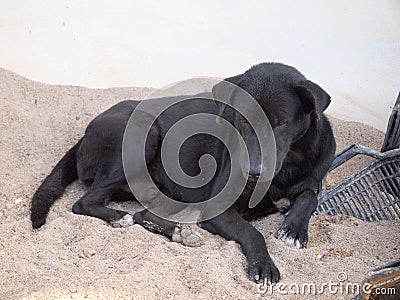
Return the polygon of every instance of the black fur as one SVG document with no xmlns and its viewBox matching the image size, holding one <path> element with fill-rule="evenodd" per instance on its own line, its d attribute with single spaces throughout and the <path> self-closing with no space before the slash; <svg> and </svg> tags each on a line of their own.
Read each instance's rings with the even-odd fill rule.
<svg viewBox="0 0 400 300">
<path fill-rule="evenodd" d="M 170 180 L 161 167 L 160 154 L 161 142 L 167 131 L 177 120 L 194 113 L 203 112 L 221 115 L 230 122 L 241 132 L 248 147 L 251 165 L 248 183 L 243 193 L 233 206 L 219 216 L 199 224 L 204 229 L 228 239 L 237 241 L 241 245 L 248 262 L 249 274 L 251 279 L 257 282 L 276 283 L 281 276 L 268 253 L 264 238 L 248 221 L 279 211 L 276 202 L 284 197 L 290 201 L 288 214 L 277 235 L 289 244 L 305 247 L 308 239 L 308 222 L 317 205 L 317 197 L 314 191 L 322 177 L 328 170 L 333 160 L 335 151 L 335 143 L 330 125 L 323 112 L 330 103 L 330 97 L 322 88 L 307 79 L 294 68 L 281 64 L 265 63 L 254 66 L 243 74 L 226 79 L 244 89 L 256 99 L 270 120 L 275 136 L 277 151 L 277 161 L 275 175 L 269 190 L 261 202 L 256 207 L 249 209 L 248 204 L 259 170 L 256 165 L 260 158 L 260 149 L 254 141 L 254 133 L 246 122 L 241 122 L 242 116 L 237 114 L 229 107 L 209 101 L 193 99 L 177 104 L 162 114 L 153 125 L 146 143 L 146 160 L 148 169 L 159 188 L 170 197 L 187 202 L 200 202 L 216 194 L 223 187 L 229 173 L 230 165 L 229 157 L 221 142 L 208 135 L 200 134 L 193 137 L 183 144 L 180 155 L 183 170 L 189 175 L 199 174 L 198 159 L 206 153 L 213 155 L 218 163 L 217 174 L 207 186 L 196 189 L 189 189 L 180 187 Z M 125 126 L 131 113 L 137 105 L 138 101 L 124 101 L 114 106 L 94 119 L 89 125 L 83 138 L 67 153 L 41 185 L 32 200 L 31 218 L 34 229 L 43 225 L 50 207 L 61 194 L 69 183 L 78 178 L 88 187 L 87 193 L 73 205 L 73 212 L 100 218 L 112 224 L 127 216 L 126 212 L 106 208 L 105 204 L 110 200 L 120 200 L 121 190 L 127 185 L 122 166 L 121 151 L 122 138 Z M 159 218 L 145 209 L 133 216 L 134 221 L 153 231 L 171 238 L 175 227 L 174 223 Z M 161 99 L 145 101 L 163 101 Z"/>
</svg>

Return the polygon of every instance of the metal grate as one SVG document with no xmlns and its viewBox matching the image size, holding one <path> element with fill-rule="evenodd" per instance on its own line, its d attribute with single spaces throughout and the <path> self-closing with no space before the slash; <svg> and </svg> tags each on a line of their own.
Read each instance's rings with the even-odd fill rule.
<svg viewBox="0 0 400 300">
<path fill-rule="evenodd" d="M 344 180 L 329 190 L 326 190 L 326 176 L 320 185 L 318 198 L 319 202 L 316 212 L 332 215 L 343 214 L 355 217 L 366 221 L 387 220 L 391 220 L 400 219 L 400 149 L 396 149 L 381 153 L 359 145 L 353 145 L 337 156 L 331 168 L 333 170 L 353 157 L 360 154 L 371 156 L 377 159 L 368 166 Z"/>
</svg>

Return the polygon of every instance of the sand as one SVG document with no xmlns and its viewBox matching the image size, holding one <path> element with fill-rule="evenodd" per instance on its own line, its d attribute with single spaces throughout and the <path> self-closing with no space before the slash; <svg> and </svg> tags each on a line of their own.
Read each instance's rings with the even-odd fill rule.
<svg viewBox="0 0 400 300">
<path fill-rule="evenodd" d="M 79 183 L 72 184 L 52 208 L 46 223 L 40 230 L 32 231 L 29 219 L 29 209 L 30 199 L 36 189 L 60 158 L 82 135 L 86 126 L 92 118 L 105 109 L 124 99 L 141 99 L 151 92 L 152 88 L 134 88 L 91 89 L 72 86 L 48 85 L 31 81 L 4 69 L 0 70 L 0 299 L 261 299 L 265 296 L 260 293 L 258 285 L 248 280 L 245 259 L 238 244 L 200 230 L 205 244 L 196 248 L 187 247 L 150 233 L 137 224 L 127 228 L 114 228 L 97 219 L 72 214 L 71 205 L 85 192 Z M 273 236 L 284 218 L 278 214 L 255 221 L 254 226 L 264 235 L 271 255 L 282 274 L 280 290 L 268 291 L 268 299 L 348 299 L 355 295 L 350 291 L 325 291 L 319 295 L 312 295 L 295 289 L 306 283 L 314 284 L 318 290 L 330 282 L 335 284 L 360 283 L 370 270 L 399 256 L 400 221 L 384 221 L 368 223 L 349 217 L 312 216 L 310 227 L 308 248 L 299 250 L 289 247 Z M 356 142 L 379 150 L 385 134 L 373 128 L 357 123 L 342 121 L 330 116 L 336 136 L 339 151 Z M 330 177 L 330 185 L 368 163 L 368 159 L 356 158 Z M 123 208 L 131 212 L 138 206 L 126 203 Z"/>
</svg>

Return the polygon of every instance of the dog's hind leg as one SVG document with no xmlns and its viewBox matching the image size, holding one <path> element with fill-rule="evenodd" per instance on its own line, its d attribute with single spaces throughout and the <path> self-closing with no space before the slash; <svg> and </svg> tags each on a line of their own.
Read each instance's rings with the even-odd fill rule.
<svg viewBox="0 0 400 300">
<path fill-rule="evenodd" d="M 95 217 L 103 220 L 109 223 L 114 227 L 124 227 L 129 226 L 134 224 L 133 216 L 124 211 L 118 210 L 113 209 L 105 207 L 110 198 L 120 187 L 122 183 L 116 182 L 111 183 L 106 181 L 100 182 L 95 182 L 88 190 L 83 197 L 78 200 L 73 206 L 72 209 L 73 213 Z"/>
<path fill-rule="evenodd" d="M 308 239 L 308 227 L 310 219 L 317 206 L 318 201 L 315 192 L 311 190 L 306 190 L 299 195 L 293 200 L 294 202 L 283 223 L 277 233 L 277 239 L 284 239 L 285 243 L 289 245 L 294 245 L 298 248 L 303 248 L 307 245 Z"/>
<path fill-rule="evenodd" d="M 196 224 L 190 225 L 182 224 L 178 224 L 174 222 L 167 220 L 161 218 L 147 210 L 142 210 L 142 211 L 135 213 L 133 217 L 136 224 L 140 224 L 141 225 L 151 232 L 160 234 L 165 236 L 175 242 L 181 243 L 186 246 L 195 247 L 200 246 L 203 241 L 202 237 L 194 227 L 198 228 Z"/>
<path fill-rule="evenodd" d="M 110 199 L 110 201 L 115 202 L 120 202 L 133 201 L 137 200 L 133 194 L 124 190 L 116 190 L 112 195 Z"/>
<path fill-rule="evenodd" d="M 149 211 L 145 209 L 134 214 L 134 220 L 136 224 L 140 224 L 141 225 L 151 232 L 161 234 L 169 238 L 173 238 L 172 237 L 177 223 L 163 219 L 155 215 Z"/>
</svg>

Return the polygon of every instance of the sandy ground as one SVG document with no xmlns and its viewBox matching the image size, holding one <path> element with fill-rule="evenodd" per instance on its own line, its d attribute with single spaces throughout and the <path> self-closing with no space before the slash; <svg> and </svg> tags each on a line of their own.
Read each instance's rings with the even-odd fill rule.
<svg viewBox="0 0 400 300">
<path fill-rule="evenodd" d="M 186 247 L 149 232 L 138 225 L 118 229 L 110 227 L 101 220 L 72 214 L 71 205 L 83 194 L 83 188 L 77 183 L 72 184 L 53 207 L 43 229 L 33 232 L 29 220 L 29 207 L 30 199 L 36 188 L 69 147 L 73 145 L 83 133 L 85 127 L 92 118 L 105 109 L 124 99 L 139 99 L 144 97 L 152 90 L 148 88 L 89 89 L 80 87 L 48 85 L 30 81 L 4 69 L 0 69 L 0 274 L 0 299 L 258 299 L 262 298 L 257 285 L 247 279 L 246 262 L 239 246 L 234 242 L 201 231 L 205 244 L 197 248 Z M 287 246 L 273 237 L 283 217 L 277 214 L 254 222 L 254 226 L 265 236 L 270 253 L 282 273 L 281 290 L 268 291 L 268 299 L 349 299 L 355 294 L 339 290 L 335 295 L 326 289 L 322 294 L 314 296 L 307 293 L 296 295 L 296 287 L 306 283 L 314 284 L 319 290 L 331 281 L 335 284 L 360 283 L 368 271 L 399 256 L 400 221 L 367 223 L 348 217 L 313 216 L 310 226 L 310 241 L 307 249 L 298 250 Z M 339 150 L 353 143 L 360 143 L 379 150 L 385 134 L 362 124 L 341 121 L 331 117 L 334 128 Z M 332 184 L 366 164 L 366 159 L 357 157 L 330 178 Z M 131 211 L 136 207 L 125 203 L 125 210 Z M 339 272 L 346 272 L 347 281 L 339 282 L 345 276 Z"/>
</svg>

